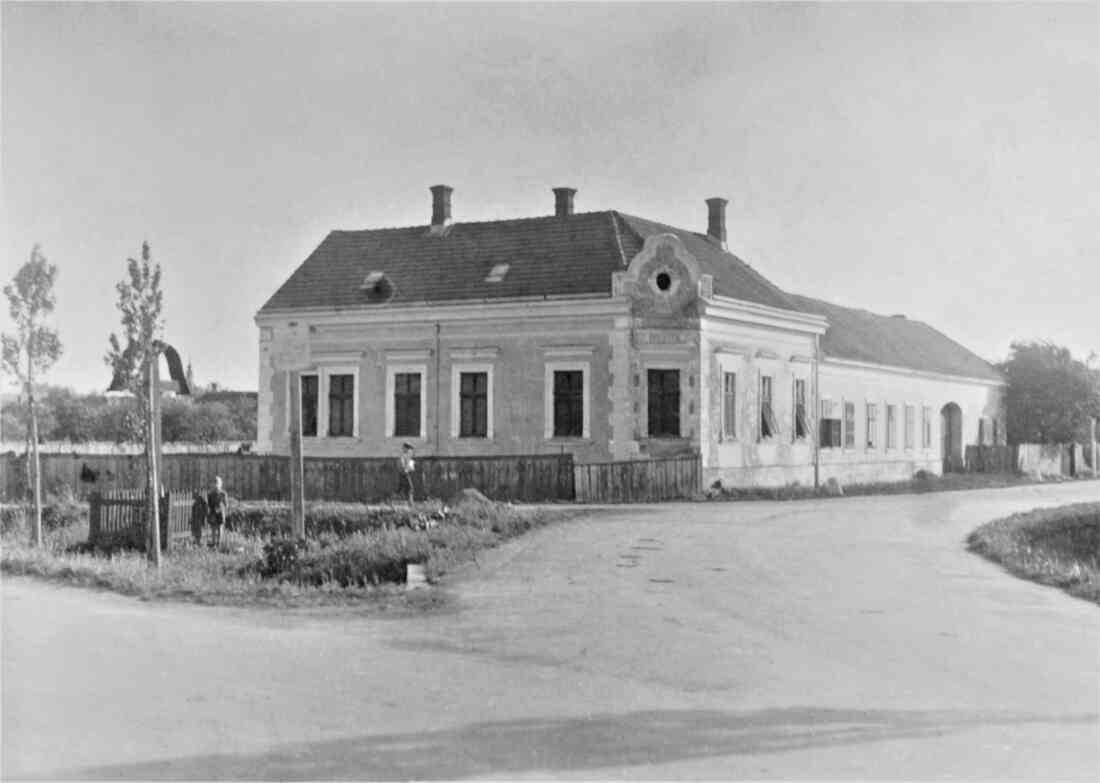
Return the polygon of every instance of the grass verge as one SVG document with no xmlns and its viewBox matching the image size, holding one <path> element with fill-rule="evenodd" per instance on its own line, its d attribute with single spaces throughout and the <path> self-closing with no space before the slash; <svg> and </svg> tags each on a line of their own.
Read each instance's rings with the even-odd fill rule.
<svg viewBox="0 0 1100 783">
<path fill-rule="evenodd" d="M 1100 503 L 1079 503 L 1051 509 L 1037 509 L 990 522 L 976 529 L 968 536 L 967 545 L 969 550 L 1004 566 L 1010 573 L 1025 579 L 1061 588 L 1072 595 L 1100 604 Z"/>
<path fill-rule="evenodd" d="M 159 571 L 149 567 L 143 554 L 132 550 L 89 551 L 87 515 L 71 524 L 47 531 L 44 548 L 32 547 L 25 529 L 8 528 L 0 541 L 0 572 L 9 575 L 25 575 L 73 585 L 104 589 L 145 599 L 179 600 L 205 604 L 282 607 L 365 604 L 377 609 L 438 607 L 444 600 L 433 590 L 404 591 L 403 579 L 407 562 L 423 563 L 429 580 L 435 581 L 458 565 L 476 558 L 477 553 L 536 527 L 577 514 L 575 509 L 529 507 L 490 502 L 464 502 L 442 514 L 438 504 L 403 511 L 414 522 L 429 518 L 441 518 L 426 530 L 394 526 L 400 513 L 387 509 L 381 516 L 370 509 L 341 504 L 339 518 L 358 522 L 338 527 L 344 534 L 332 531 L 333 507 L 321 508 L 323 523 L 302 542 L 293 542 L 277 533 L 226 530 L 220 549 L 185 544 L 173 547 Z M 289 546 L 295 556 L 271 570 L 269 552 Z M 263 504 L 267 512 L 283 513 L 273 504 Z"/>
<path fill-rule="evenodd" d="M 1048 478 L 1040 479 L 1026 474 L 1014 473 L 951 473 L 940 475 L 921 472 L 908 480 L 889 482 L 875 482 L 844 485 L 842 495 L 849 496 L 913 494 L 1011 487 L 1039 483 L 1049 483 L 1092 479 Z M 713 501 L 766 500 L 795 500 L 817 498 L 840 497 L 841 493 L 823 483 L 817 488 L 795 484 L 781 487 L 755 487 L 741 488 L 713 486 L 705 492 L 705 499 Z"/>
</svg>

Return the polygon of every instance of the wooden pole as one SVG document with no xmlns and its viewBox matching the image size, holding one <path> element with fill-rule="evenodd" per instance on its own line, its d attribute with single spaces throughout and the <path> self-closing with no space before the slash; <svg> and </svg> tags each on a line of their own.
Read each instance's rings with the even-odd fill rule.
<svg viewBox="0 0 1100 783">
<path fill-rule="evenodd" d="M 1100 453 L 1097 453 L 1097 418 L 1093 415 L 1092 420 L 1092 476 L 1100 476 Z"/>
<path fill-rule="evenodd" d="M 30 414 L 31 438 L 33 470 L 34 535 L 35 539 L 35 545 L 39 547 L 43 546 L 42 507 L 41 467 L 38 442 L 37 413 L 32 380 L 29 385 L 28 399 Z"/>
<path fill-rule="evenodd" d="M 302 446 L 301 372 L 296 370 L 290 372 L 290 398 L 289 402 L 290 420 L 289 424 L 290 438 L 290 488 L 292 533 L 295 538 L 305 538 L 304 486 L 304 467 Z"/>
<path fill-rule="evenodd" d="M 146 427 L 147 499 L 147 558 L 159 569 L 162 563 L 160 544 L 159 498 L 160 493 L 158 467 L 157 419 L 159 414 L 159 379 L 158 358 L 154 350 L 149 350 L 147 362 L 148 398 L 146 409 L 147 418 Z"/>
</svg>

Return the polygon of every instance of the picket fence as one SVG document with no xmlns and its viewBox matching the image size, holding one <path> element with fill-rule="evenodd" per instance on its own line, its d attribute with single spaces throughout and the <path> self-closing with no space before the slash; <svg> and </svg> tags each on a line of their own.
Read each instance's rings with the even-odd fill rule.
<svg viewBox="0 0 1100 783">
<path fill-rule="evenodd" d="M 89 497 L 89 543 L 93 545 L 113 544 L 145 549 L 145 524 L 146 492 L 140 489 L 114 489 L 92 492 Z M 174 490 L 162 494 L 159 499 L 161 549 L 168 551 L 173 544 L 191 535 L 190 516 L 193 495 L 192 491 Z"/>
</svg>

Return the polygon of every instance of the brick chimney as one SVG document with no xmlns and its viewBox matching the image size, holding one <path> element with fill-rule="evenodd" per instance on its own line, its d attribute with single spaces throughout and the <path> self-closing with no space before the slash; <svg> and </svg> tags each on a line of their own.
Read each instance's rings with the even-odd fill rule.
<svg viewBox="0 0 1100 783">
<path fill-rule="evenodd" d="M 725 211 L 728 200 L 718 197 L 714 197 L 706 200 L 708 208 L 708 222 L 707 235 L 709 239 L 725 249 L 727 244 L 726 216 Z"/>
<path fill-rule="evenodd" d="M 432 233 L 440 233 L 451 224 L 451 196 L 453 188 L 446 185 L 435 185 L 430 188 L 433 198 L 431 228 Z"/>
<path fill-rule="evenodd" d="M 574 212 L 574 198 L 576 193 L 576 189 L 564 187 L 552 188 L 555 195 L 555 215 L 559 217 L 571 216 Z"/>
</svg>

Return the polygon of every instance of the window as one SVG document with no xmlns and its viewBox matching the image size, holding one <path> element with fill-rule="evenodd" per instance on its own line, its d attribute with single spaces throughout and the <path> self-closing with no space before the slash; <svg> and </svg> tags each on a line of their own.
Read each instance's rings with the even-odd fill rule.
<svg viewBox="0 0 1100 783">
<path fill-rule="evenodd" d="M 723 438 L 729 440 L 735 439 L 737 434 L 736 421 L 736 373 L 730 372 L 723 372 L 722 420 L 722 430 Z"/>
<path fill-rule="evenodd" d="M 915 408 L 911 405 L 906 405 L 904 411 L 904 449 L 912 449 L 914 445 L 915 417 Z"/>
<path fill-rule="evenodd" d="M 841 420 L 837 418 L 836 403 L 829 399 L 821 399 L 820 444 L 822 448 L 835 448 L 841 446 Z"/>
<path fill-rule="evenodd" d="M 773 378 L 769 376 L 761 376 L 760 413 L 760 439 L 773 437 L 778 432 L 773 407 Z"/>
<path fill-rule="evenodd" d="M 924 406 L 922 409 L 922 448 L 927 449 L 931 447 L 932 443 L 932 419 L 930 407 Z"/>
<path fill-rule="evenodd" d="M 992 445 L 999 445 L 999 423 L 997 418 L 993 418 L 991 421 L 992 425 Z"/>
<path fill-rule="evenodd" d="M 354 433 L 354 374 L 333 374 L 328 376 L 328 403 L 329 421 L 328 436 L 333 437 L 351 437 Z"/>
<path fill-rule="evenodd" d="M 450 434 L 452 438 L 494 438 L 494 365 L 490 363 L 478 363 L 454 361 L 451 366 L 451 379 Z M 456 354 L 452 351 L 452 357 Z"/>
<path fill-rule="evenodd" d="M 502 282 L 510 267 L 510 265 L 506 263 L 500 263 L 493 266 L 486 278 L 486 282 L 495 283 Z"/>
<path fill-rule="evenodd" d="M 649 369 L 647 373 L 648 393 L 648 437 L 680 437 L 680 374 L 678 370 Z"/>
<path fill-rule="evenodd" d="M 584 373 L 580 370 L 555 370 L 553 374 L 553 437 L 582 437 L 584 433 L 583 417 L 584 401 Z"/>
<path fill-rule="evenodd" d="M 871 403 L 866 404 L 866 436 L 865 440 L 867 449 L 872 449 L 877 447 L 877 417 L 878 413 L 877 404 Z"/>
<path fill-rule="evenodd" d="M 807 437 L 808 431 L 808 426 L 806 414 L 806 381 L 803 379 L 795 379 L 794 384 L 794 422 L 793 435 L 795 440 L 803 439 Z"/>
<path fill-rule="evenodd" d="M 488 437 L 488 372 L 461 372 L 459 394 L 459 437 Z"/>
<path fill-rule="evenodd" d="M 406 372 L 394 373 L 393 390 L 393 427 L 392 434 L 396 437 L 421 437 L 421 401 L 422 377 L 420 373 Z"/>
<path fill-rule="evenodd" d="M 886 449 L 891 449 L 896 448 L 896 405 L 886 405 L 886 439 L 885 443 Z"/>
<path fill-rule="evenodd" d="M 318 433 L 318 375 L 300 375 L 301 387 L 301 426 L 302 436 L 315 437 Z"/>
<path fill-rule="evenodd" d="M 844 414 L 843 432 L 844 448 L 854 448 L 855 444 L 855 419 L 856 415 L 854 402 L 845 401 L 843 406 Z"/>
<path fill-rule="evenodd" d="M 544 379 L 544 437 L 548 439 L 555 438 L 587 438 L 591 437 L 589 404 L 590 361 L 546 361 Z"/>
<path fill-rule="evenodd" d="M 427 365 L 408 363 L 387 363 L 385 370 L 385 407 L 384 433 L 386 437 L 393 437 L 426 439 L 427 430 Z M 411 352 L 394 352 L 404 357 L 412 358 Z M 390 355 L 387 360 L 393 360 Z"/>
</svg>

